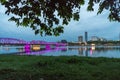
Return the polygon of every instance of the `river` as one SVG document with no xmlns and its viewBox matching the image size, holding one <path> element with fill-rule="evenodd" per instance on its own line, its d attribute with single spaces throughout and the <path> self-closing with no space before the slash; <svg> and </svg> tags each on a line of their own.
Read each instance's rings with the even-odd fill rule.
<svg viewBox="0 0 120 80">
<path fill-rule="evenodd" d="M 120 46 L 67 46 L 54 48 L 50 49 L 40 48 L 40 50 L 32 50 L 26 51 L 24 47 L 25 46 L 0 46 L 0 53 L 1 55 L 5 54 L 14 55 L 35 55 L 40 56 L 38 55 L 47 56 L 79 56 L 94 57 L 103 57 L 116 58 L 120 58 Z"/>
</svg>

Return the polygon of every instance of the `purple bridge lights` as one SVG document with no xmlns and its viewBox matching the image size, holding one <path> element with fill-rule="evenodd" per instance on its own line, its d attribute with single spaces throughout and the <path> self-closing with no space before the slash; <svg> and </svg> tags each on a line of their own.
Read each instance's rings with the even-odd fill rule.
<svg viewBox="0 0 120 80">
<path fill-rule="evenodd" d="M 27 43 L 24 47 L 24 49 L 26 53 L 30 53 L 31 49 L 30 45 L 28 44 Z"/>
<path fill-rule="evenodd" d="M 67 46 L 67 44 L 65 43 L 49 42 L 41 41 L 35 41 L 35 40 L 28 42 L 23 40 L 11 38 L 0 38 L 0 45 L 23 45 L 26 52 L 30 52 L 32 47 L 34 46 L 32 45 L 34 45 L 38 46 L 39 44 L 39 47 L 43 45 L 44 45 L 46 50 L 51 50 L 53 45 L 55 48 L 56 49 L 61 46 L 64 47 L 62 46 Z"/>
<path fill-rule="evenodd" d="M 59 51 L 61 46 L 64 47 L 68 44 L 62 43 L 53 42 L 49 42 L 37 41 L 32 41 L 28 43 L 25 45 L 25 50 L 26 52 L 30 52 L 31 48 L 33 50 L 40 50 L 41 46 L 46 46 L 44 47 L 46 51 L 51 51 L 53 48 L 53 46 L 56 51 L 58 49 Z"/>
</svg>

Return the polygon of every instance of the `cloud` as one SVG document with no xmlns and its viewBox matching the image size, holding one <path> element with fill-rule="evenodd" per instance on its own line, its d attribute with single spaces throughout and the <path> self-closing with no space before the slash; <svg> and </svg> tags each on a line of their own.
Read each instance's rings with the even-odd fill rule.
<svg viewBox="0 0 120 80">
<path fill-rule="evenodd" d="M 13 22 L 9 22 L 8 20 L 10 16 L 8 16 L 4 14 L 5 10 L 4 7 L 0 6 L 0 19 L 1 17 L 0 22 L 0 37 L 9 37 L 27 40 L 32 40 L 36 39 L 37 40 L 52 41 L 50 42 L 55 41 L 60 41 L 61 39 L 65 39 L 69 41 L 75 41 L 79 40 L 76 38 L 80 35 L 83 35 L 84 37 L 84 32 L 87 31 L 89 36 L 89 40 L 91 37 L 91 36 L 96 35 L 94 36 L 104 37 L 108 39 L 114 39 L 118 40 L 118 37 L 117 37 L 120 32 L 119 29 L 120 31 L 120 23 L 116 22 L 109 22 L 108 18 L 107 20 L 108 12 L 109 11 L 104 11 L 102 14 L 98 15 L 97 14 L 98 5 L 95 5 L 95 11 L 93 12 L 87 12 L 86 7 L 87 9 L 87 4 L 85 4 L 85 5 L 81 7 L 80 16 L 80 21 L 74 21 L 72 20 L 69 25 L 65 26 L 64 31 L 64 33 L 60 36 L 59 37 L 49 36 L 42 37 L 39 35 L 36 36 L 32 30 L 32 29 L 24 27 L 17 27 L 15 23 Z"/>
</svg>

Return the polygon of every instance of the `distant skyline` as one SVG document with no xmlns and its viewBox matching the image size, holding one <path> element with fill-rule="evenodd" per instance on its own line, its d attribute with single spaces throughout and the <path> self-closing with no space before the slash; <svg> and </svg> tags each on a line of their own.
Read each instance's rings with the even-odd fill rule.
<svg viewBox="0 0 120 80">
<path fill-rule="evenodd" d="M 29 41 L 34 40 L 38 40 L 51 41 L 49 42 L 54 41 L 59 41 L 63 39 L 67 40 L 68 41 L 78 41 L 78 36 L 82 35 L 83 37 L 85 32 L 88 32 L 88 40 L 90 40 L 91 36 L 96 36 L 105 38 L 109 40 L 119 40 L 120 28 L 120 23 L 118 22 L 110 22 L 108 18 L 107 19 L 108 15 L 108 11 L 103 11 L 103 13 L 99 15 L 97 15 L 97 10 L 98 6 L 96 4 L 95 8 L 97 9 L 93 12 L 87 12 L 86 7 L 88 6 L 86 5 L 85 5 L 81 7 L 80 16 L 80 20 L 78 21 L 74 21 L 72 20 L 69 25 L 65 26 L 64 27 L 64 33 L 59 36 L 60 37 L 49 36 L 45 36 L 41 37 L 40 35 L 35 35 L 33 30 L 28 27 L 17 27 L 15 23 L 13 22 L 8 21 L 8 19 L 11 17 L 7 15 L 5 15 L 4 11 L 5 13 L 5 9 L 4 7 L 0 5 L 0 37 L 4 37 L 21 39 Z"/>
</svg>

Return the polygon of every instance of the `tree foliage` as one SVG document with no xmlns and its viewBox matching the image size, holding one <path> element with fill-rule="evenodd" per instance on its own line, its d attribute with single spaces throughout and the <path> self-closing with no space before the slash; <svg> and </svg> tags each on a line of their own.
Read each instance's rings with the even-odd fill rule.
<svg viewBox="0 0 120 80">
<path fill-rule="evenodd" d="M 15 14 L 8 20 L 13 21 L 15 21 L 18 26 L 24 26 L 32 28 L 35 32 L 35 34 L 39 34 L 38 33 L 42 36 L 43 35 L 53 35 L 57 36 L 61 34 L 59 33 L 63 33 L 63 27 L 64 25 L 68 25 L 71 20 L 72 19 L 78 21 L 80 18 L 80 14 L 79 16 L 80 11 L 80 7 L 86 2 L 83 0 L 0 0 L 1 4 L 5 6 L 7 9 L 5 13 L 5 14 L 9 15 L 10 14 Z M 120 22 L 120 0 L 89 0 L 88 6 L 87 10 L 89 11 L 93 11 L 94 10 L 93 6 L 95 5 L 93 4 L 99 3 L 99 5 L 98 14 L 102 13 L 103 10 L 106 9 L 110 11 L 109 17 L 110 21 L 116 21 Z"/>
<path fill-rule="evenodd" d="M 88 11 L 92 11 L 95 9 L 93 7 L 95 3 L 99 3 L 99 5 L 98 14 L 102 13 L 105 9 L 110 11 L 109 12 L 109 13 L 108 17 L 110 21 L 116 21 L 120 22 L 120 0 L 89 0 L 89 3 L 87 4 L 89 4 L 87 9 Z"/>
</svg>

